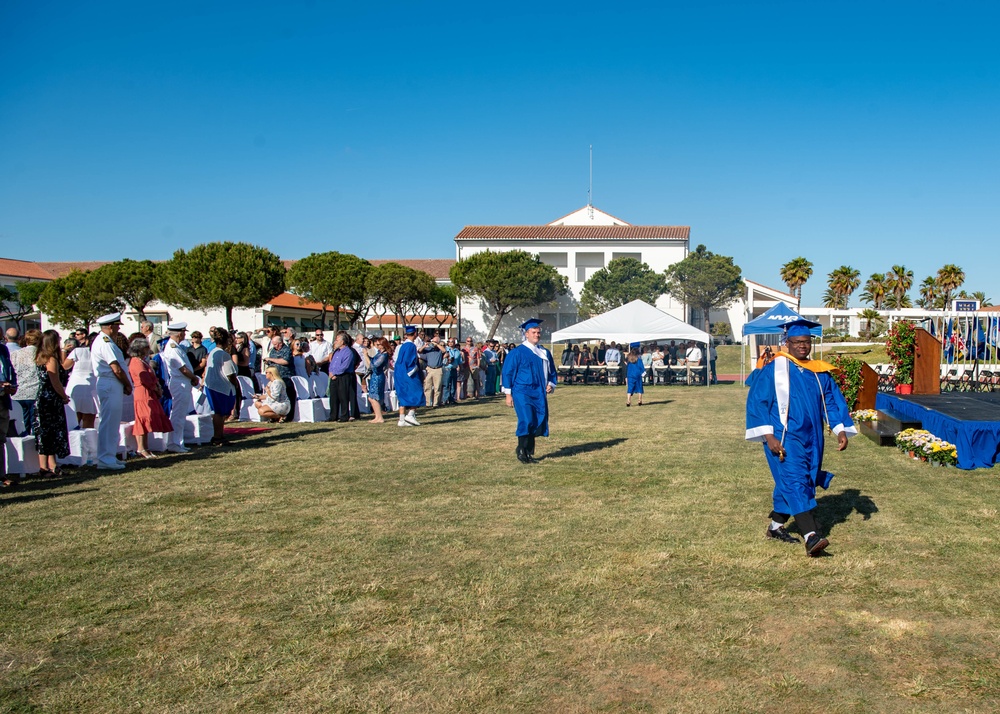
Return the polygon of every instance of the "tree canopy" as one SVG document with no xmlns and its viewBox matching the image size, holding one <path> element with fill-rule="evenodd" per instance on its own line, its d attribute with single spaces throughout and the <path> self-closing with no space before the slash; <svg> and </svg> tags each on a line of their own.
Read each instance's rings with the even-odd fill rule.
<svg viewBox="0 0 1000 714">
<path fill-rule="evenodd" d="M 341 307 L 355 305 L 364 301 L 366 294 L 366 279 L 373 266 L 369 262 L 351 254 L 344 254 L 334 251 L 320 253 L 314 253 L 294 263 L 287 273 L 286 282 L 289 290 L 299 296 L 301 302 L 312 301 L 322 304 L 322 324 L 326 326 L 326 313 L 328 307 L 332 307 L 336 318 Z"/>
<path fill-rule="evenodd" d="M 82 327 L 88 330 L 98 317 L 109 313 L 121 311 L 126 306 L 122 299 L 106 291 L 99 281 L 93 279 L 93 272 L 85 272 L 74 270 L 67 275 L 48 283 L 38 297 L 37 303 L 40 310 L 50 317 L 55 324 L 67 329 Z"/>
<path fill-rule="evenodd" d="M 157 293 L 165 302 L 193 309 L 224 308 L 228 329 L 233 330 L 232 312 L 234 308 L 257 308 L 285 291 L 285 269 L 281 260 L 267 249 L 245 243 L 233 242 L 214 242 L 196 246 L 189 251 L 179 250 L 174 253 L 173 259 L 161 266 L 155 288 Z"/>
<path fill-rule="evenodd" d="M 5 316 L 20 325 L 22 318 L 34 310 L 34 306 L 43 290 L 47 287 L 48 283 L 39 281 L 17 282 L 12 289 L 0 285 L 0 316 Z"/>
<path fill-rule="evenodd" d="M 603 313 L 638 299 L 642 300 L 652 305 L 662 295 L 666 292 L 666 280 L 663 275 L 654 271 L 645 263 L 630 257 L 624 257 L 611 260 L 606 267 L 595 272 L 585 283 L 580 299 L 580 314 L 585 317 Z"/>
<path fill-rule="evenodd" d="M 435 284 L 433 278 L 427 273 L 393 262 L 388 262 L 373 267 L 367 275 L 366 284 L 367 293 L 370 299 L 392 309 L 397 319 L 397 325 L 402 326 L 407 314 L 415 314 L 418 308 L 429 301 Z"/>
<path fill-rule="evenodd" d="M 666 270 L 667 292 L 693 309 L 703 312 L 705 328 L 709 326 L 709 310 L 727 307 L 746 292 L 742 279 L 740 268 L 733 263 L 733 258 L 712 253 L 703 245 L 698 245 L 695 251 L 690 253 L 681 261 L 671 266 Z"/>
<path fill-rule="evenodd" d="M 155 288 L 159 266 L 151 260 L 134 261 L 128 258 L 99 267 L 90 273 L 90 277 L 97 292 L 104 295 L 106 300 L 111 296 L 119 298 L 128 306 L 137 311 L 140 321 L 145 319 L 145 306 L 157 299 Z"/>
<path fill-rule="evenodd" d="M 515 308 L 530 307 L 553 301 L 558 295 L 567 294 L 568 282 L 554 267 L 544 264 L 535 256 L 520 250 L 496 253 L 488 250 L 470 256 L 457 262 L 450 270 L 451 281 L 462 297 L 477 296 L 495 313 L 486 340 L 492 339 L 503 318 Z"/>
<path fill-rule="evenodd" d="M 803 286 L 813 274 L 813 264 L 804 257 L 798 257 L 781 266 L 781 278 L 786 284 L 792 294 L 796 296 L 797 300 L 797 311 L 801 311 L 801 295 Z"/>
</svg>

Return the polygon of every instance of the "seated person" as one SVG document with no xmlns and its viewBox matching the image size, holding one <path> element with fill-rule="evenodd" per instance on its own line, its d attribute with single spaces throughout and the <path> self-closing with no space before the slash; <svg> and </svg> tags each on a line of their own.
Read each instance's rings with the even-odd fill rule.
<svg viewBox="0 0 1000 714">
<path fill-rule="evenodd" d="M 291 405 L 284 382 L 280 377 L 277 368 L 269 365 L 265 371 L 267 382 L 263 393 L 254 395 L 254 405 L 262 420 L 277 422 L 284 417 L 289 415 Z"/>
<path fill-rule="evenodd" d="M 590 367 L 595 364 L 588 345 L 584 345 L 580 353 L 578 366 L 582 375 L 582 381 L 586 384 L 590 371 Z"/>
<path fill-rule="evenodd" d="M 572 380 L 572 376 L 578 355 L 578 351 L 574 352 L 575 346 L 571 345 L 567 345 L 562 354 L 560 366 L 565 369 L 559 370 L 564 376 L 564 381 L 568 383 Z"/>
</svg>

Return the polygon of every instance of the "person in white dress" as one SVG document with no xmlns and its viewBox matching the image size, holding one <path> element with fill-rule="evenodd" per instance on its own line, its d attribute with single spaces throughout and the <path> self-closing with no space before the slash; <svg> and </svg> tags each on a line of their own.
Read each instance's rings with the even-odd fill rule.
<svg viewBox="0 0 1000 714">
<path fill-rule="evenodd" d="M 63 363 L 63 368 L 69 371 L 69 379 L 66 388 L 67 393 L 70 398 L 69 404 L 76 414 L 77 420 L 81 428 L 93 428 L 98 408 L 96 390 L 96 376 L 93 369 L 90 346 L 94 340 L 90 340 L 90 344 L 84 343 L 68 352 Z"/>
</svg>

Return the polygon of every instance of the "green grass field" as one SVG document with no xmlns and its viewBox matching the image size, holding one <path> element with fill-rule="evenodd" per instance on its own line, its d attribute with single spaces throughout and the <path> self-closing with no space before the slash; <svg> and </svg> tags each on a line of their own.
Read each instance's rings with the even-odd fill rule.
<svg viewBox="0 0 1000 714">
<path fill-rule="evenodd" d="M 764 540 L 772 484 L 758 445 L 743 441 L 743 388 L 735 386 L 648 388 L 644 407 L 625 409 L 623 388 L 561 387 L 551 399 L 553 437 L 539 440 L 540 465 L 525 466 L 514 460 L 513 415 L 498 400 L 428 412 L 421 428 L 400 429 L 393 424 L 290 425 L 236 439 L 231 447 L 136 464 L 124 473 L 86 472 L 1 496 L 0 712 L 577 712 L 581 711 L 870 712 L 1000 711 L 1000 599 L 995 549 L 1000 509 L 1000 471 L 933 468 L 857 437 L 843 454 L 828 448 L 826 466 L 838 476 L 820 499 L 819 515 L 830 536 L 829 557 L 808 559 L 802 548 Z"/>
</svg>

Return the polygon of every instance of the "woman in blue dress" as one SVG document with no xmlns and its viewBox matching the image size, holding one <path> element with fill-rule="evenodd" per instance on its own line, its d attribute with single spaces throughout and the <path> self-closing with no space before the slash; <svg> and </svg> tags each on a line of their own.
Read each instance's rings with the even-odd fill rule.
<svg viewBox="0 0 1000 714">
<path fill-rule="evenodd" d="M 640 358 L 638 349 L 632 348 L 627 357 L 627 396 L 626 407 L 631 407 L 632 394 L 638 394 L 638 406 L 642 406 L 643 384 L 643 378 L 645 374 L 645 366 Z"/>
<path fill-rule="evenodd" d="M 391 354 L 391 346 L 387 339 L 383 337 L 374 341 L 374 345 L 377 351 L 375 356 L 371 358 L 370 365 L 371 369 L 368 379 L 368 398 L 375 418 L 370 423 L 384 423 L 383 413 L 386 379 L 386 372 Z"/>
</svg>

